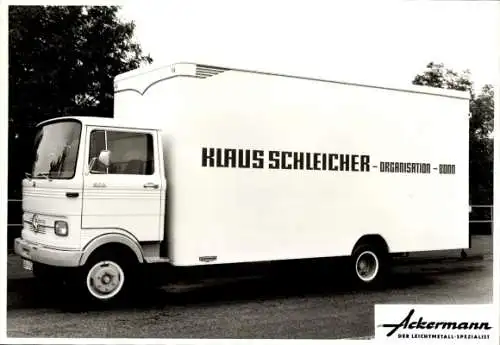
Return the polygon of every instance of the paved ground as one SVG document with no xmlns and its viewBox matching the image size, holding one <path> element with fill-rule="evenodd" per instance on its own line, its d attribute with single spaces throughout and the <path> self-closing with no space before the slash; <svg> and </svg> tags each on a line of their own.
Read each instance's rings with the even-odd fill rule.
<svg viewBox="0 0 500 345">
<path fill-rule="evenodd" d="M 377 291 L 354 291 L 341 277 L 334 284 L 323 276 L 299 277 L 276 281 L 257 279 L 233 282 L 186 291 L 170 292 L 163 289 L 156 289 L 117 309 L 104 311 L 67 312 L 58 291 L 49 291 L 36 285 L 30 275 L 20 271 L 20 260 L 9 256 L 7 308 L 7 329 L 9 337 L 118 337 L 179 338 L 282 338 L 325 339 L 369 337 L 373 335 L 373 304 L 381 303 L 492 303 L 492 236 L 474 236 L 472 250 L 467 250 L 469 258 L 460 260 L 460 251 L 451 251 L 429 254 L 423 253 L 399 260 L 391 281 L 385 289 Z"/>
</svg>

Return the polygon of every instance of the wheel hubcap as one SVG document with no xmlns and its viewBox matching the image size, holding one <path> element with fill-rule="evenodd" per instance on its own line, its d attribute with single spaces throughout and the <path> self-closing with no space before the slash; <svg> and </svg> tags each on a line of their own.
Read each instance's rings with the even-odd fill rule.
<svg viewBox="0 0 500 345">
<path fill-rule="evenodd" d="M 124 275 L 123 271 L 119 265 L 111 261 L 102 261 L 93 266 L 89 271 L 87 278 L 87 287 L 90 293 L 95 297 L 102 300 L 105 299 L 110 299 L 120 292 L 123 286 L 124 280 Z"/>
<path fill-rule="evenodd" d="M 363 281 L 368 282 L 374 279 L 378 272 L 379 268 L 379 262 L 377 256 L 373 252 L 369 251 L 365 251 L 359 255 L 356 261 L 356 272 L 358 277 Z"/>
</svg>

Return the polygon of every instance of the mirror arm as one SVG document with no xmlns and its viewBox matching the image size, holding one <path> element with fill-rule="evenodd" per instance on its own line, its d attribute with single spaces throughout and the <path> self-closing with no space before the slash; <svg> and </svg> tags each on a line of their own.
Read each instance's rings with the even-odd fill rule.
<svg viewBox="0 0 500 345">
<path fill-rule="evenodd" d="M 89 164 L 88 169 L 89 172 L 92 172 L 93 166 L 94 166 L 97 159 L 95 156 L 94 158 L 92 158 Z"/>
</svg>

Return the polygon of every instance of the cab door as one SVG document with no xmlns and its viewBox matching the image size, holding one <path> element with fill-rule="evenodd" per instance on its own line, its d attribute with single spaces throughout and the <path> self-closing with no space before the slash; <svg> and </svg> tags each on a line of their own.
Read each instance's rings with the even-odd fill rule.
<svg viewBox="0 0 500 345">
<path fill-rule="evenodd" d="M 98 127 L 89 127 L 87 131 L 86 159 L 87 167 L 84 176 L 84 182 L 82 220 L 82 238 L 86 230 L 104 230 L 108 232 L 113 229 L 124 230 L 141 242 L 146 241 L 161 241 L 161 199 L 162 181 L 160 165 L 160 158 L 158 154 L 158 137 L 156 131 L 132 129 L 114 129 Z M 102 150 L 110 150 L 110 159 L 109 166 L 103 166 L 97 159 Z"/>
</svg>

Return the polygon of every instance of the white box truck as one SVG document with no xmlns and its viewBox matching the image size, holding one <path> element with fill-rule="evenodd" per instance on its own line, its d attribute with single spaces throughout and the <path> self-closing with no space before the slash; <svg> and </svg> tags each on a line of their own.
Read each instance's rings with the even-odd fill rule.
<svg viewBox="0 0 500 345">
<path fill-rule="evenodd" d="M 154 264 L 163 264 L 165 276 L 172 282 L 177 272 L 214 272 L 249 264 L 282 262 L 297 259 L 348 257 L 348 268 L 357 282 L 366 286 L 382 282 L 394 253 L 468 248 L 470 244 L 468 225 L 468 133 L 469 93 L 408 85 L 403 88 L 380 86 L 188 63 L 178 63 L 167 66 L 139 68 L 116 77 L 114 118 L 57 118 L 41 123 L 36 137 L 33 170 L 23 182 L 23 228 L 21 238 L 15 239 L 15 252 L 23 258 L 24 267 L 43 277 L 58 268 L 88 296 L 98 301 L 114 301 L 138 279 L 137 273 Z"/>
</svg>

